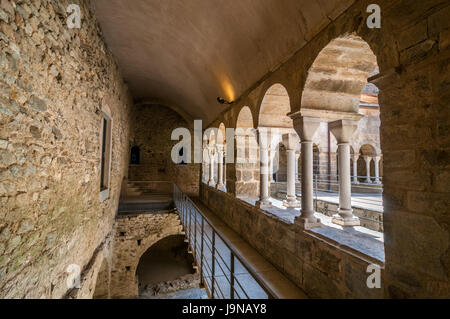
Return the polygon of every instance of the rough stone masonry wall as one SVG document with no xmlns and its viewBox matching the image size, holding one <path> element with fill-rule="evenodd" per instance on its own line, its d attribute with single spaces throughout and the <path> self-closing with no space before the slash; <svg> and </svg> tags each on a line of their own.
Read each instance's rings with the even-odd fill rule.
<svg viewBox="0 0 450 319">
<path fill-rule="evenodd" d="M 339 15 L 325 18 L 333 20 L 312 38 L 289 59 L 238 98 L 236 103 L 209 125 L 217 128 L 222 121 L 226 127 L 235 127 L 241 109 L 246 106 L 252 111 L 253 127 L 257 127 L 261 102 L 268 89 L 275 83 L 282 83 L 288 89 L 292 112 L 300 110 L 302 94 L 311 65 L 323 49 L 332 40 L 352 32 L 366 41 L 377 58 L 380 74 L 369 80 L 379 88 L 381 149 L 383 154 L 383 181 L 384 225 L 386 262 L 385 269 L 384 296 L 390 298 L 407 297 L 450 297 L 450 248 L 448 207 L 450 203 L 450 109 L 450 5 L 448 0 L 381 0 L 377 2 L 381 9 L 381 29 L 367 29 L 366 20 L 369 15 L 366 10 L 372 0 L 359 0 Z M 227 185 L 232 185 L 234 180 L 229 180 Z"/>
<path fill-rule="evenodd" d="M 59 298 L 68 293 L 66 268 L 73 263 L 88 271 L 89 279 L 81 282 L 93 288 L 101 261 L 91 260 L 98 247 L 103 255 L 102 243 L 111 231 L 120 193 L 120 188 L 128 160 L 128 113 L 132 105 L 130 97 L 112 57 L 102 40 L 101 31 L 86 1 L 14 1 L 2 0 L 0 7 L 0 292 L 0 298 Z M 110 198 L 100 204 L 100 157 L 102 110 L 104 106 L 110 107 L 113 117 Z M 81 29 L 69 29 L 66 24 L 66 8 L 71 3 L 80 3 L 82 16 Z M 82 288 L 81 297 L 92 297 L 92 290 Z"/>
<path fill-rule="evenodd" d="M 171 181 L 175 183 L 187 194 L 198 196 L 198 187 L 200 180 L 200 165 L 192 163 L 185 165 L 177 165 L 172 161 L 171 156 L 172 147 L 179 142 L 171 139 L 172 131 L 177 128 L 187 128 L 194 123 L 187 123 L 179 114 L 167 107 L 156 105 L 137 105 L 132 118 L 132 140 L 136 145 L 140 147 L 140 165 L 131 165 L 129 172 L 129 179 L 133 181 Z M 194 159 L 193 148 L 191 155 L 192 162 Z M 193 131 L 190 129 L 192 141 L 193 141 Z"/>
<path fill-rule="evenodd" d="M 136 276 L 136 272 L 141 256 L 154 244 L 160 240 L 168 236 L 182 234 L 182 227 L 177 213 L 164 213 L 160 214 L 145 214 L 126 216 L 118 218 L 116 222 L 115 229 L 114 247 L 112 263 L 110 294 L 112 298 L 136 298 L 138 295 L 138 284 Z"/>
</svg>

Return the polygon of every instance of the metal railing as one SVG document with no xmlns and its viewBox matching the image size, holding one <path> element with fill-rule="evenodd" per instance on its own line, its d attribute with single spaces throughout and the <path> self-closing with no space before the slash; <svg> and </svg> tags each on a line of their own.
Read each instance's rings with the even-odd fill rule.
<svg viewBox="0 0 450 319">
<path fill-rule="evenodd" d="M 180 190 L 177 185 L 174 185 L 174 202 L 178 212 L 189 244 L 189 248 L 193 255 L 196 263 L 200 271 L 201 283 L 206 289 L 211 299 L 269 299 L 276 298 L 274 294 L 252 271 L 248 264 L 231 248 L 229 244 L 222 234 L 216 229 L 208 219 L 189 197 Z"/>
</svg>

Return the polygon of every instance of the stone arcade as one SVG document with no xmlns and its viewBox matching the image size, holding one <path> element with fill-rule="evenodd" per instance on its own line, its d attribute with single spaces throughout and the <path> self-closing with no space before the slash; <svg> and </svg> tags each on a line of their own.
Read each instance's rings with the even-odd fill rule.
<svg viewBox="0 0 450 319">
<path fill-rule="evenodd" d="M 160 298 L 188 293 L 197 298 L 450 298 L 449 208 L 450 193 L 450 1 L 379 0 L 381 28 L 368 28 L 370 0 L 264 1 L 105 0 L 0 0 L 0 298 Z M 172 162 L 173 133 L 176 128 L 186 128 L 192 135 L 192 145 L 177 149 L 178 163 Z M 80 8 L 80 27 L 68 27 L 68 6 L 74 4 Z M 199 119 L 204 127 L 199 136 L 194 134 L 198 127 Z M 226 130 L 232 128 L 236 133 L 232 139 Z M 368 278 L 381 285 L 368 285 Z M 159 269 L 160 279 L 151 269 Z"/>
</svg>

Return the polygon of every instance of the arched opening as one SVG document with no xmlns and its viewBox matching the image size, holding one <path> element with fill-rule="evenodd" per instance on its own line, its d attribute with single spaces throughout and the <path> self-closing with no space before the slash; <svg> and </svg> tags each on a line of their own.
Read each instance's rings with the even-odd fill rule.
<svg viewBox="0 0 450 319">
<path fill-rule="evenodd" d="M 291 141 L 291 136 L 297 137 L 297 134 L 293 128 L 293 120 L 287 115 L 291 110 L 289 94 L 283 85 L 278 83 L 272 85 L 265 93 L 260 106 L 258 122 L 258 130 L 260 130 L 259 149 L 261 151 L 267 152 L 266 156 L 268 159 L 267 185 L 265 174 L 264 163 L 260 163 L 260 196 L 259 207 L 270 205 L 271 201 L 269 198 L 272 193 L 277 193 L 280 188 L 290 189 L 292 194 L 287 194 L 295 201 L 295 176 L 298 170 L 295 154 L 290 158 L 287 154 L 295 153 L 298 147 L 296 143 Z M 273 177 L 274 175 L 276 183 L 287 183 L 283 185 L 273 184 Z M 288 157 L 293 163 L 288 166 Z M 294 179 L 287 178 L 291 173 L 294 177 Z M 288 182 L 294 184 L 292 187 L 288 187 Z M 288 172 L 288 167 L 293 170 Z M 280 143 L 280 141 L 285 141 L 285 143 Z M 266 192 L 264 188 L 269 188 Z"/>
<path fill-rule="evenodd" d="M 110 297 L 110 274 L 109 267 L 108 263 L 106 259 L 103 259 L 102 263 L 97 275 L 96 283 L 94 292 L 93 297 L 93 299 L 109 299 Z"/>
<path fill-rule="evenodd" d="M 358 113 L 360 104 L 362 92 L 367 83 L 367 79 L 377 70 L 377 61 L 376 57 L 367 43 L 359 36 L 352 34 L 348 34 L 333 40 L 321 51 L 311 67 L 309 71 L 302 96 L 302 108 L 318 110 L 323 110 L 339 112 Z"/>
<path fill-rule="evenodd" d="M 243 198 L 248 198 L 257 196 L 259 191 L 259 182 L 258 178 L 259 166 L 259 157 L 257 140 L 253 124 L 253 116 L 249 107 L 245 105 L 241 110 L 237 118 L 235 136 L 236 136 L 235 143 L 236 158 L 235 163 L 235 171 L 236 175 L 235 190 L 236 197 Z"/>
<path fill-rule="evenodd" d="M 188 245 L 184 241 L 184 235 L 171 235 L 160 240 L 150 247 L 141 257 L 136 270 L 136 274 L 139 290 L 140 297 L 151 297 L 160 294 L 170 293 L 185 289 L 194 288 L 199 286 L 199 277 L 196 271 L 193 267 L 194 258 L 188 252 Z"/>
<path fill-rule="evenodd" d="M 319 187 L 330 192 L 329 200 L 337 204 L 332 212 L 328 207 L 325 213 L 332 216 L 332 224 L 343 226 L 367 226 L 374 230 L 379 230 L 382 211 L 382 207 L 378 206 L 380 202 L 373 193 L 372 189 L 364 190 L 354 175 L 365 176 L 365 162 L 361 155 L 358 160 L 354 150 L 352 153 L 351 145 L 362 145 L 361 141 L 378 141 L 377 145 L 379 150 L 379 121 L 376 117 L 378 111 L 378 89 L 374 86 L 367 83 L 369 78 L 379 73 L 376 57 L 367 42 L 355 34 L 347 34 L 331 41 L 319 53 L 309 70 L 301 97 L 301 116 L 309 116 L 323 123 L 328 123 L 328 129 L 326 133 L 321 124 L 319 129 L 315 128 L 314 142 L 329 146 L 326 156 L 317 156 L 319 148 L 313 147 L 313 160 L 312 167 L 314 175 L 319 174 L 324 171 L 328 171 L 329 177 L 320 179 L 326 184 Z M 375 176 L 375 169 L 372 163 L 369 168 Z M 333 150 L 337 147 L 337 156 L 333 156 Z M 314 199 L 308 198 L 307 202 L 311 203 Z M 367 216 L 372 220 L 366 222 Z M 356 173 L 353 167 L 357 168 Z"/>
<path fill-rule="evenodd" d="M 279 84 L 274 84 L 266 92 L 262 101 L 259 114 L 258 127 L 286 128 L 293 128 L 292 119 L 286 115 L 291 111 L 289 95 L 287 91 L 283 85 Z"/>
<path fill-rule="evenodd" d="M 376 155 L 376 151 L 375 147 L 369 144 L 363 144 L 360 148 L 359 154 L 360 154 L 358 161 L 358 171 L 359 181 L 365 183 L 372 183 L 372 178 L 374 175 L 374 159 Z"/>
</svg>

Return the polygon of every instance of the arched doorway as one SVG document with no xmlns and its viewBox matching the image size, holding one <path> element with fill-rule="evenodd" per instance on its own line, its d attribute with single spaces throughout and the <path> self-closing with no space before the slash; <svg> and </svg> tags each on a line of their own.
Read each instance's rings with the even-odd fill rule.
<svg viewBox="0 0 450 319">
<path fill-rule="evenodd" d="M 167 293 L 199 286 L 199 275 L 193 267 L 194 260 L 191 254 L 188 253 L 188 247 L 183 235 L 171 235 L 160 240 L 150 247 L 140 258 L 136 271 L 136 278 L 138 283 L 139 293 L 140 296 L 149 297 L 163 293 Z"/>
</svg>

